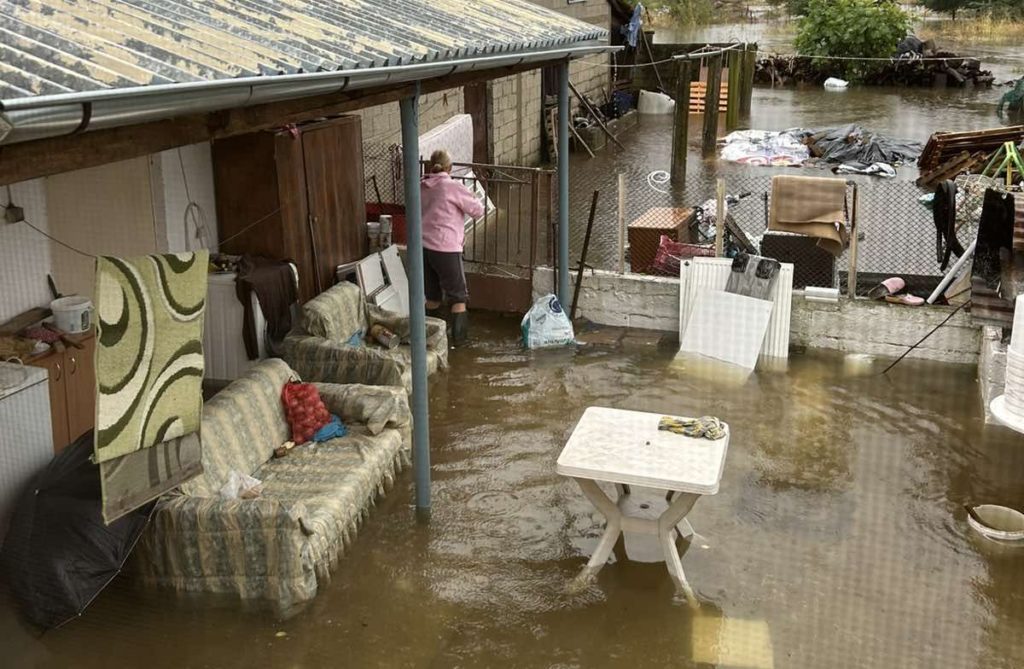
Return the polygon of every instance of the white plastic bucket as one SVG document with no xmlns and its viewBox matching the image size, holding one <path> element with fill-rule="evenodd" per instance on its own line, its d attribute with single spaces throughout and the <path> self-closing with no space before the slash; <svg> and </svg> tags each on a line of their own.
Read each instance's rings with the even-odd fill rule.
<svg viewBox="0 0 1024 669">
<path fill-rule="evenodd" d="M 50 307 L 53 314 L 56 327 L 68 333 L 82 333 L 88 331 L 92 326 L 93 305 L 88 298 L 79 296 L 70 296 L 56 299 L 51 302 Z"/>
<path fill-rule="evenodd" d="M 1008 542 L 1024 542 L 1024 514 L 1014 509 L 997 505 L 984 504 L 972 508 L 979 521 L 969 514 L 967 519 L 970 526 L 984 537 L 997 541 Z"/>
</svg>

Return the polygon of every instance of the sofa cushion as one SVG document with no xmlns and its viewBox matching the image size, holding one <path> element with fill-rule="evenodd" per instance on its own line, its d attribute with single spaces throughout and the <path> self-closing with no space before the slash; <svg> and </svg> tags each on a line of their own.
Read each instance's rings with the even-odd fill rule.
<svg viewBox="0 0 1024 669">
<path fill-rule="evenodd" d="M 264 483 L 261 498 L 278 500 L 286 504 L 301 503 L 305 509 L 301 522 L 308 539 L 318 577 L 326 573 L 342 551 L 346 538 L 353 535 L 362 516 L 382 487 L 393 479 L 397 467 L 401 466 L 403 445 L 402 434 L 397 430 L 388 429 L 373 437 L 363 426 L 354 426 L 347 436 L 294 449 L 285 457 L 271 460 L 258 469 L 255 475 Z"/>
<path fill-rule="evenodd" d="M 286 363 L 278 359 L 267 359 L 256 364 L 241 377 L 215 395 L 203 408 L 201 427 L 203 474 L 182 485 L 184 494 L 204 497 L 216 496 L 233 469 L 250 475 L 272 457 L 273 450 L 291 437 L 280 397 L 282 386 L 295 374 Z"/>
<path fill-rule="evenodd" d="M 303 305 L 303 326 L 307 334 L 337 342 L 348 342 L 355 337 L 362 338 L 368 330 L 365 299 L 361 289 L 355 284 L 348 282 L 342 282 L 325 291 Z"/>
</svg>

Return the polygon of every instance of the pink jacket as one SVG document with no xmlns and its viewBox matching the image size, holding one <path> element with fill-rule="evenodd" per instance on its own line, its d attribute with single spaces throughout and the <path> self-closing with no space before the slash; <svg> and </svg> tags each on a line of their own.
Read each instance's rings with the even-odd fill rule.
<svg viewBox="0 0 1024 669">
<path fill-rule="evenodd" d="M 450 178 L 449 174 L 443 172 L 426 175 L 421 181 L 420 187 L 422 215 L 422 236 L 424 248 L 444 252 L 462 252 L 465 232 L 464 222 L 467 215 L 475 219 L 483 215 L 484 209 L 471 192 L 461 183 Z"/>
</svg>

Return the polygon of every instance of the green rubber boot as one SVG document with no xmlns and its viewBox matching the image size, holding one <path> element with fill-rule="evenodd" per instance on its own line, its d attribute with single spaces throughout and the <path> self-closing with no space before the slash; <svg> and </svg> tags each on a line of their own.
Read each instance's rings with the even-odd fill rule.
<svg viewBox="0 0 1024 669">
<path fill-rule="evenodd" d="M 452 313 L 452 343 L 457 346 L 464 344 L 468 338 L 468 312 Z"/>
</svg>

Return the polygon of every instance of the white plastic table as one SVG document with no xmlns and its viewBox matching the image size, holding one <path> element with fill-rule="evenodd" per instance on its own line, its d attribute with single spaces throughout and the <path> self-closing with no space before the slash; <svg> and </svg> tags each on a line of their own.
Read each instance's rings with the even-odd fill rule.
<svg viewBox="0 0 1024 669">
<path fill-rule="evenodd" d="M 587 497 L 607 520 L 606 530 L 580 577 L 592 577 L 605 565 L 620 535 L 624 531 L 658 536 L 667 568 L 677 588 L 693 601 L 695 596 L 686 579 L 676 545 L 677 531 L 682 536 L 693 535 L 693 529 L 686 517 L 700 497 L 717 493 L 724 468 L 729 439 L 729 428 L 725 425 L 726 435 L 718 440 L 688 437 L 657 429 L 663 414 L 594 407 L 585 410 L 557 461 L 557 473 L 574 478 Z M 667 490 L 668 505 L 657 518 L 646 518 L 635 514 L 629 503 L 629 485 Z M 614 501 L 599 487 L 598 482 L 615 483 L 618 500 Z"/>
</svg>

